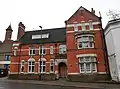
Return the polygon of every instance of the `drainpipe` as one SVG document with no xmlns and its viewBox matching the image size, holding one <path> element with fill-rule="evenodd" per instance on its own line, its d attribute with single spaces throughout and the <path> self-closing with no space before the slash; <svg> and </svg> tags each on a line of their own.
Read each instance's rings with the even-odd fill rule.
<svg viewBox="0 0 120 89">
<path fill-rule="evenodd" d="M 104 30 L 102 27 L 102 17 L 101 16 L 99 17 L 100 21 L 100 26 L 101 30 L 100 31 L 101 33 L 102 43 L 104 54 L 105 62 L 105 66 L 108 77 L 109 75 L 108 79 L 111 79 L 110 71 L 109 66 L 108 55 L 106 43 L 105 39 Z"/>
<path fill-rule="evenodd" d="M 21 43 L 20 45 L 20 49 L 19 56 L 18 67 L 18 79 L 19 79 L 20 67 L 20 62 L 21 50 Z"/>
</svg>

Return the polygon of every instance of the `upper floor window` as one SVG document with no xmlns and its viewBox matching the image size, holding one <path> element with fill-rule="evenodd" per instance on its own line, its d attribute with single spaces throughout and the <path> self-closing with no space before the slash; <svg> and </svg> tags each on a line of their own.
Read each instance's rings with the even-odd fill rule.
<svg viewBox="0 0 120 89">
<path fill-rule="evenodd" d="M 22 74 L 24 71 L 24 67 L 25 61 L 23 59 L 21 62 L 21 67 L 20 70 Z"/>
<path fill-rule="evenodd" d="M 29 51 L 29 55 L 35 55 L 35 47 L 30 47 Z"/>
<path fill-rule="evenodd" d="M 74 25 L 74 31 L 78 31 L 78 24 L 76 22 Z"/>
<path fill-rule="evenodd" d="M 66 45 L 60 45 L 59 48 L 59 54 L 66 54 L 67 49 L 66 51 Z"/>
<path fill-rule="evenodd" d="M 82 35 L 84 36 L 79 36 L 81 37 L 77 38 L 77 41 L 78 49 L 85 48 L 94 48 L 94 39 L 93 35 Z"/>
<path fill-rule="evenodd" d="M 5 55 L 5 60 L 8 61 L 9 61 L 11 56 L 9 55 Z"/>
<path fill-rule="evenodd" d="M 39 51 L 40 55 L 45 55 L 45 47 L 44 46 L 40 46 L 40 53 Z"/>
<path fill-rule="evenodd" d="M 83 57 L 80 57 L 79 60 L 79 65 L 80 73 L 92 73 L 97 72 L 96 61 L 96 57 L 92 56 L 87 56 Z"/>
<path fill-rule="evenodd" d="M 17 56 L 17 51 L 18 47 L 14 47 L 13 55 L 16 56 Z"/>
<path fill-rule="evenodd" d="M 54 47 L 52 46 L 50 46 L 50 54 L 54 54 Z"/>
<path fill-rule="evenodd" d="M 89 29 L 92 30 L 93 30 L 93 26 L 92 21 L 89 21 Z"/>
<path fill-rule="evenodd" d="M 35 69 L 35 60 L 32 58 L 31 57 L 28 61 L 28 73 L 34 73 Z"/>
<path fill-rule="evenodd" d="M 82 27 L 81 25 L 82 29 L 82 30 L 86 30 L 85 22 L 82 22 Z"/>
</svg>

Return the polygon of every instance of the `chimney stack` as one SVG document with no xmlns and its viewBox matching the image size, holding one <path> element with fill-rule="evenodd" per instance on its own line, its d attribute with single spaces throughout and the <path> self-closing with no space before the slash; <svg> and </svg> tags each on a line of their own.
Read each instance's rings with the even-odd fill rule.
<svg viewBox="0 0 120 89">
<path fill-rule="evenodd" d="M 24 35 L 25 31 L 25 27 L 23 23 L 21 21 L 18 26 L 18 30 L 17 39 L 18 40 Z"/>
<path fill-rule="evenodd" d="M 91 9 L 91 13 L 95 14 L 95 11 L 92 7 Z"/>
</svg>

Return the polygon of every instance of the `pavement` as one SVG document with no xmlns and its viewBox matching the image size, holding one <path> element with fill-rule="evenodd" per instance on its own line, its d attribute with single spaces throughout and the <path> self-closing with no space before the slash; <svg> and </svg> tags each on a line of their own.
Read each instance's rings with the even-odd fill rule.
<svg viewBox="0 0 120 89">
<path fill-rule="evenodd" d="M 0 78 L 0 81 L 9 82 L 24 83 L 34 84 L 47 85 L 57 86 L 70 87 L 86 88 L 89 89 L 120 89 L 120 84 L 115 84 L 101 83 L 88 83 L 74 82 L 69 82 L 65 80 L 60 80 L 52 81 L 48 81 L 34 80 L 13 80 L 6 78 L 8 77 L 2 77 L 4 78 Z"/>
</svg>

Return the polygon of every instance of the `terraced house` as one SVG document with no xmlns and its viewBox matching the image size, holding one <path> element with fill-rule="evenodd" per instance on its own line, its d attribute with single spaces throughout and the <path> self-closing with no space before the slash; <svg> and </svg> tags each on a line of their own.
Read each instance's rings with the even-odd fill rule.
<svg viewBox="0 0 120 89">
<path fill-rule="evenodd" d="M 22 36 L 16 41 L 14 43 L 12 49 L 13 56 L 11 57 L 11 61 L 9 78 L 22 79 L 27 79 L 54 80 L 62 78 L 64 78 L 71 81 L 91 81 L 104 80 L 108 78 L 108 65 L 103 37 L 103 32 L 102 27 L 101 16 L 99 17 L 95 15 L 95 10 L 92 9 L 91 12 L 84 8 L 85 7 L 80 7 L 69 19 L 65 21 L 65 28 L 61 28 L 45 29 L 41 30 L 27 31 L 25 32 L 21 29 Z"/>
</svg>

